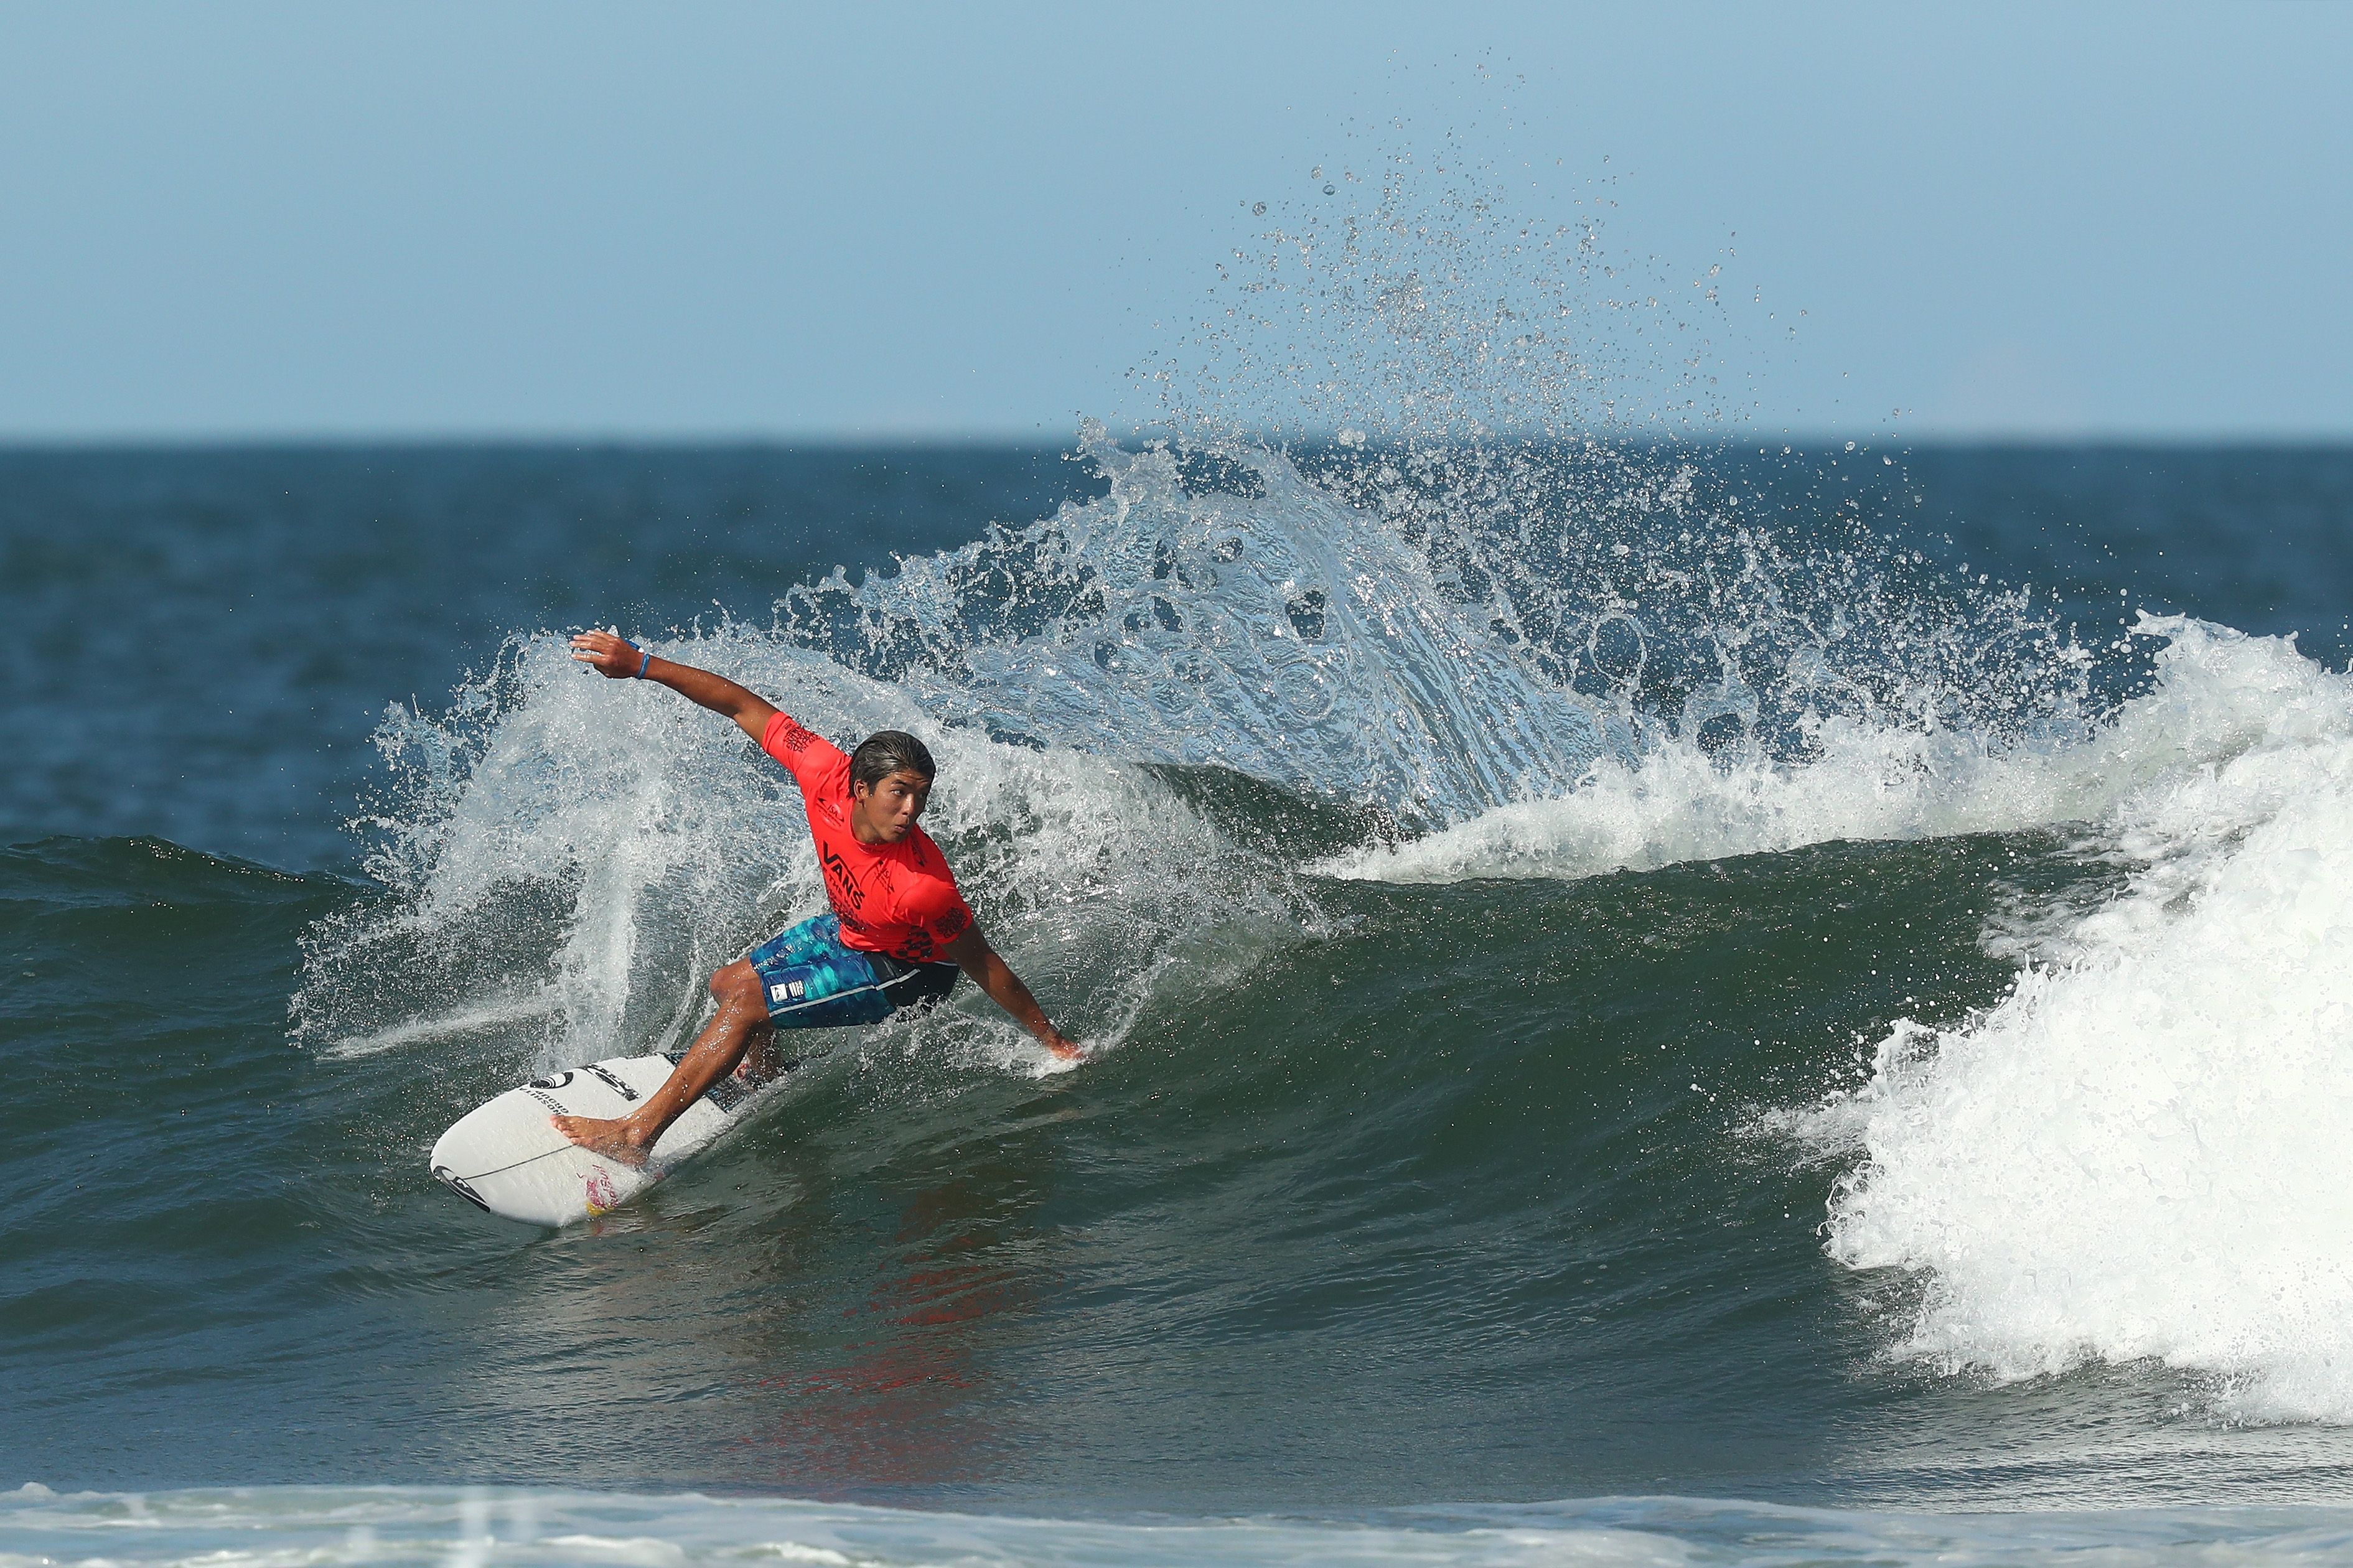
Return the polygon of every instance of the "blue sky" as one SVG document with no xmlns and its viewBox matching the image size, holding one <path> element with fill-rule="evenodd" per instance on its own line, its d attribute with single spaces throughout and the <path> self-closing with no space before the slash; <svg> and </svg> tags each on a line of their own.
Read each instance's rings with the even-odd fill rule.
<svg viewBox="0 0 2353 1568">
<path fill-rule="evenodd" d="M 1778 435 L 2352 437 L 2353 7 L 2317 5 L 1900 7 L 1219 6 L 32 5 L 0 0 L 0 439 L 400 436 L 1067 439 L 1083 413 L 1124 424 L 1153 411 L 1130 373 L 1202 311 L 1219 264 L 1265 227 L 1248 205 L 1313 201 L 1312 169 L 1459 146 L 1531 225 L 1567 223 L 1606 191 L 1609 247 L 1679 275 L 1725 266 L 1725 316 L 1708 342 L 1746 424 Z"/>
</svg>

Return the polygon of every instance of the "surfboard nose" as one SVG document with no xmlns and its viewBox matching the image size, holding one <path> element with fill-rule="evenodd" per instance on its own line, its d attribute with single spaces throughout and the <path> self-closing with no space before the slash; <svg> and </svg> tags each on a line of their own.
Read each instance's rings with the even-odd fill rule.
<svg viewBox="0 0 2353 1568">
<path fill-rule="evenodd" d="M 675 1065 L 665 1056 L 608 1058 L 543 1076 L 501 1093 L 469 1112 L 439 1137 L 427 1158 L 432 1176 L 488 1214 L 524 1224 L 558 1228 L 611 1212 L 714 1140 L 744 1114 L 757 1096 L 753 1089 L 730 1079 L 689 1107 L 657 1142 L 644 1166 L 628 1166 L 567 1140 L 551 1122 L 555 1115 L 615 1118 L 660 1088 Z"/>
</svg>

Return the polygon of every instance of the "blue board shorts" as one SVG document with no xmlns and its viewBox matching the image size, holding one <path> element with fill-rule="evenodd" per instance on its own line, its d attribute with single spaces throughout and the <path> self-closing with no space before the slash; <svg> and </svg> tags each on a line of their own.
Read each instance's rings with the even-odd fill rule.
<svg viewBox="0 0 2353 1568">
<path fill-rule="evenodd" d="M 837 1026 L 876 1024 L 896 1012 L 931 1005 L 948 994 L 961 971 L 955 963 L 920 963 L 849 948 L 841 942 L 839 917 L 829 912 L 801 921 L 756 946 L 746 957 L 763 983 L 770 1021 L 778 1028 Z"/>
</svg>

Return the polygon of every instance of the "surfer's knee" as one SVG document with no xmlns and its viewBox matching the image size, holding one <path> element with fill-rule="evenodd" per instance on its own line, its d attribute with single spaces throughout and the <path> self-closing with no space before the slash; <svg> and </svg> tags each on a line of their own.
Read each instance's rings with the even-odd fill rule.
<svg viewBox="0 0 2353 1568">
<path fill-rule="evenodd" d="M 765 1003 L 765 992 L 757 973 L 748 962 L 737 961 L 716 971 L 710 979 L 709 989 L 713 997 L 723 1005 L 732 1002 Z"/>
</svg>

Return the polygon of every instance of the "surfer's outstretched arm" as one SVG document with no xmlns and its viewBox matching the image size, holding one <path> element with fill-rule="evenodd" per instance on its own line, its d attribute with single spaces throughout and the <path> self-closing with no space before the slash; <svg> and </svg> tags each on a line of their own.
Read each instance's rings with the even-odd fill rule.
<svg viewBox="0 0 2353 1568">
<path fill-rule="evenodd" d="M 1020 978 L 987 943 L 976 924 L 939 952 L 955 963 L 988 996 L 1026 1028 L 1054 1055 L 1067 1060 L 1082 1059 L 1084 1048 L 1066 1038 L 1054 1027 Z"/>
<path fill-rule="evenodd" d="M 733 681 L 701 668 L 650 656 L 614 633 L 592 629 L 571 637 L 572 657 L 611 679 L 641 678 L 670 688 L 698 704 L 733 720 L 756 742 L 763 740 L 769 721 L 778 710 L 774 705 Z"/>
</svg>

